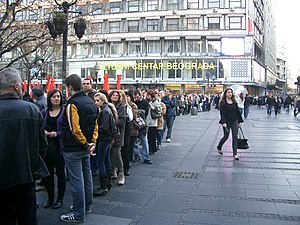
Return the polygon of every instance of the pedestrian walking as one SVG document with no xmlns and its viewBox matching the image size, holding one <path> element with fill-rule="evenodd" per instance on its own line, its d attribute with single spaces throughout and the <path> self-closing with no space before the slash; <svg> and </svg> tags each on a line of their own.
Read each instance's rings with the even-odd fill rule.
<svg viewBox="0 0 300 225">
<path fill-rule="evenodd" d="M 273 94 L 271 93 L 269 93 L 269 95 L 266 100 L 267 108 L 267 113 L 270 117 L 272 113 L 272 110 L 275 104 L 275 100 Z"/>
<path fill-rule="evenodd" d="M 90 154 L 94 151 L 98 133 L 97 117 L 98 111 L 94 101 L 85 94 L 82 90 L 82 84 L 81 79 L 77 74 L 73 74 L 68 76 L 65 81 L 69 95 L 71 96 L 67 102 L 66 108 L 63 119 L 63 140 L 64 152 L 63 154 L 69 174 L 70 182 L 70 188 L 73 200 L 73 204 L 69 209 L 74 212 L 63 215 L 59 218 L 65 222 L 84 222 L 86 213 L 91 213 L 92 209 L 92 190 L 93 192 L 92 176 L 90 166 Z"/>
<path fill-rule="evenodd" d="M 53 210 L 62 207 L 66 187 L 65 164 L 63 157 L 63 149 L 61 137 L 62 137 L 62 124 L 64 109 L 62 100 L 62 96 L 61 92 L 57 89 L 53 89 L 48 93 L 47 100 L 48 109 L 43 109 L 42 114 L 44 119 L 45 127 L 45 134 L 47 138 L 48 142 L 47 154 L 44 159 L 46 165 L 50 174 L 49 176 L 45 178 L 46 190 L 47 190 L 48 198 L 47 202 L 44 204 L 44 208 L 48 208 L 52 206 Z M 58 182 L 57 187 L 58 191 L 57 198 L 56 202 L 54 204 L 54 188 L 55 190 L 54 181 L 54 175 L 56 172 Z"/>
<path fill-rule="evenodd" d="M 220 114 L 221 118 L 219 122 L 222 126 L 224 135 L 223 136 L 219 142 L 218 147 L 217 145 L 218 153 L 222 155 L 223 155 L 222 148 L 223 144 L 225 143 L 229 136 L 230 131 L 231 129 L 232 135 L 232 142 L 233 156 L 235 160 L 239 160 L 237 153 L 237 145 L 238 133 L 238 129 L 243 121 L 236 101 L 233 94 L 233 90 L 231 88 L 227 88 L 224 93 L 224 94 L 220 103 Z"/>
<path fill-rule="evenodd" d="M 21 83 L 22 81 L 18 71 L 13 68 L 5 68 L 0 73 L 0 155 L 0 197 L 1 201 L 0 208 L 0 223 L 12 225 L 37 225 L 36 206 L 35 179 L 41 178 L 37 172 L 39 168 L 41 157 L 45 155 L 47 147 L 47 141 L 45 136 L 43 119 L 39 109 L 36 105 L 20 99 L 22 90 Z"/>
</svg>

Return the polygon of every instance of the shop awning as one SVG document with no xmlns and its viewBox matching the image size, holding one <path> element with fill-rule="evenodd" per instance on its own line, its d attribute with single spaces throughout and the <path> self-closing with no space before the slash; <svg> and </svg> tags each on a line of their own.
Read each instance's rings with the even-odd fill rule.
<svg viewBox="0 0 300 225">
<path fill-rule="evenodd" d="M 267 89 L 272 90 L 283 90 L 286 83 L 284 80 L 276 79 L 275 84 L 269 84 L 267 85 Z"/>
</svg>

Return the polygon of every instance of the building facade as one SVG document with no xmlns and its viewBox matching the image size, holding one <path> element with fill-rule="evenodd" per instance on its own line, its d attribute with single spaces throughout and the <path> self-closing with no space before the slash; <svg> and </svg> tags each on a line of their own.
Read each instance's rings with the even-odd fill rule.
<svg viewBox="0 0 300 225">
<path fill-rule="evenodd" d="M 97 74 L 99 89 L 103 81 L 104 74 L 108 74 L 110 86 L 114 88 L 119 78 L 124 89 L 133 87 L 156 88 L 171 88 L 178 92 L 219 92 L 234 84 L 240 84 L 246 87 L 251 95 L 264 94 L 268 83 L 276 82 L 276 48 L 275 29 L 272 11 L 272 0 L 127 0 L 93 1 L 80 1 L 70 10 L 81 11 L 89 23 L 85 35 L 79 41 L 75 36 L 73 30 L 69 24 L 68 63 L 68 74 L 77 73 L 83 78 L 90 76 L 95 78 L 95 72 L 94 68 L 96 64 L 100 66 L 100 70 Z M 55 77 L 60 77 L 61 60 L 59 60 L 50 68 Z M 47 11 L 48 3 L 43 2 L 42 7 L 38 7 L 37 10 L 43 10 L 44 16 L 49 16 L 51 12 Z"/>
</svg>

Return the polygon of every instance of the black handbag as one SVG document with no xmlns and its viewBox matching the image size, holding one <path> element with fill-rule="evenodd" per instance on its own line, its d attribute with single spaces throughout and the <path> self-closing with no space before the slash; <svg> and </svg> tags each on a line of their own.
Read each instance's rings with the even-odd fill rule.
<svg viewBox="0 0 300 225">
<path fill-rule="evenodd" d="M 248 143 L 248 139 L 245 138 L 242 128 L 239 128 L 241 132 L 242 136 L 239 135 L 238 140 L 238 144 L 237 149 L 248 149 L 249 147 Z"/>
<path fill-rule="evenodd" d="M 33 174 L 33 178 L 34 180 L 38 180 L 46 177 L 50 175 L 49 171 L 48 171 L 47 167 L 44 162 L 41 156 L 39 155 L 37 159 L 38 162 L 37 163 L 36 168 Z"/>
</svg>

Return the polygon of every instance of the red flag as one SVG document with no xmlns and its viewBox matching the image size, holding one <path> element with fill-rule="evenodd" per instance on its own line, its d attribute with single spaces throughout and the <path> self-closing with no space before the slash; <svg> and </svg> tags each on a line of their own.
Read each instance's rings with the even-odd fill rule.
<svg viewBox="0 0 300 225">
<path fill-rule="evenodd" d="M 23 82 L 24 90 L 26 93 L 27 91 L 27 82 L 25 81 Z"/>
<path fill-rule="evenodd" d="M 108 79 L 109 78 L 108 74 L 104 74 L 104 82 L 103 89 L 107 91 L 109 90 L 109 86 Z"/>
<path fill-rule="evenodd" d="M 117 75 L 117 83 L 116 88 L 117 90 L 121 90 L 121 79 L 122 79 L 121 75 Z"/>
<path fill-rule="evenodd" d="M 61 90 L 61 85 L 59 84 L 57 84 L 57 89 L 60 90 Z"/>
<path fill-rule="evenodd" d="M 56 88 L 56 86 L 54 78 L 51 78 L 51 90 Z"/>
</svg>

